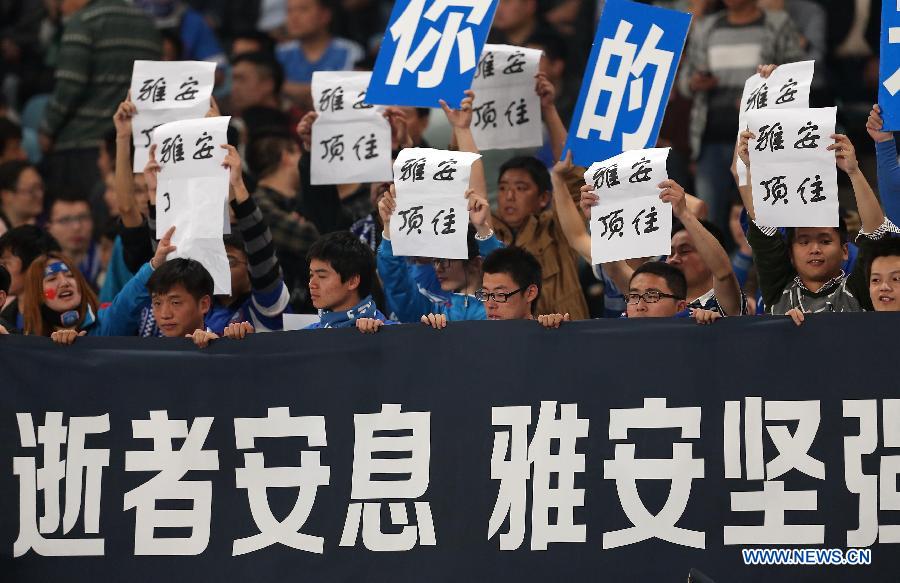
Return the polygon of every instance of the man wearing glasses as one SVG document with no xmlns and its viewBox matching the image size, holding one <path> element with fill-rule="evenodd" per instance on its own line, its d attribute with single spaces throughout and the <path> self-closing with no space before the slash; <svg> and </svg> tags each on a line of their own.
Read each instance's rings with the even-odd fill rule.
<svg viewBox="0 0 900 583">
<path fill-rule="evenodd" d="M 534 319 L 537 299 L 540 295 L 542 276 L 541 264 L 530 252 L 518 247 L 509 247 L 494 251 L 483 262 L 483 287 L 475 292 L 475 297 L 484 304 L 488 320 Z"/>
<path fill-rule="evenodd" d="M 627 318 L 662 317 L 673 317 L 686 309 L 686 300 L 687 286 L 684 274 L 678 269 L 669 264 L 661 262 L 648 262 L 635 270 L 630 280 L 628 292 L 625 296 L 627 302 L 626 311 Z"/>
</svg>

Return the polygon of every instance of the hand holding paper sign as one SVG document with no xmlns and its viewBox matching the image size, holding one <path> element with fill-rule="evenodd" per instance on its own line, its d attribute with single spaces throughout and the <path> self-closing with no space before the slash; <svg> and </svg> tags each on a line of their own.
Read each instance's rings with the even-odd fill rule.
<svg viewBox="0 0 900 583">
<path fill-rule="evenodd" d="M 392 151 L 396 151 L 405 148 L 414 146 L 408 130 L 409 122 L 406 112 L 399 108 L 391 107 L 387 107 L 383 114 L 390 124 L 391 130 L 391 145 Z"/>
<path fill-rule="evenodd" d="M 542 111 L 545 111 L 551 108 L 555 108 L 556 90 L 546 73 L 538 73 L 535 77 L 535 93 L 539 96 Z"/>
<path fill-rule="evenodd" d="M 383 225 L 383 238 L 391 240 L 391 234 L 390 225 L 391 219 L 396 209 L 396 192 L 395 187 L 392 183 L 387 191 L 385 191 L 378 203 L 379 214 Z"/>
<path fill-rule="evenodd" d="M 840 134 L 833 134 L 829 137 L 836 141 L 825 149 L 835 152 L 836 164 L 838 168 L 845 172 L 848 176 L 852 176 L 860 171 L 855 149 L 852 143 L 846 135 Z"/>
<path fill-rule="evenodd" d="M 443 99 L 439 100 L 439 103 L 454 131 L 458 129 L 469 129 L 471 125 L 473 114 L 473 110 L 472 105 L 476 94 L 470 89 L 465 91 L 465 97 L 461 102 L 459 109 L 451 109 Z"/>
<path fill-rule="evenodd" d="M 686 194 L 683 187 L 673 180 L 665 180 L 657 186 L 661 189 L 659 198 L 663 202 L 671 204 L 673 216 L 683 221 L 690 212 L 687 207 L 686 200 Z"/>
<path fill-rule="evenodd" d="M 143 170 L 143 174 L 147 184 L 149 201 L 150 205 L 155 206 L 156 204 L 158 179 L 158 175 L 161 168 L 155 156 L 157 147 L 154 143 L 149 149 L 147 162 Z"/>
<path fill-rule="evenodd" d="M 319 114 L 313 111 L 306 113 L 296 127 L 296 131 L 301 143 L 303 150 L 308 153 L 311 152 L 312 127 Z"/>
<path fill-rule="evenodd" d="M 243 181 L 242 166 L 241 158 L 235 147 L 227 144 L 219 146 L 227 151 L 227 153 L 221 165 L 229 170 L 229 198 L 233 197 L 239 204 L 245 202 L 250 196 Z"/>
<path fill-rule="evenodd" d="M 880 106 L 876 104 L 871 111 L 868 118 L 866 126 L 868 134 L 876 143 L 884 142 L 894 139 L 893 132 L 883 131 L 884 122 L 881 116 L 881 110 Z"/>
</svg>

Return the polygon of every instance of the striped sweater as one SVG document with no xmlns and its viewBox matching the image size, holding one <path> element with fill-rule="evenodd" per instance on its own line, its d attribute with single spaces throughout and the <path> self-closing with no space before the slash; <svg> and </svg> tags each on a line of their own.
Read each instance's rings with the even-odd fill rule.
<svg viewBox="0 0 900 583">
<path fill-rule="evenodd" d="M 246 202 L 239 204 L 235 201 L 231 203 L 244 244 L 251 284 L 251 293 L 247 296 L 235 299 L 233 303 L 227 306 L 221 303 L 219 297 L 214 298 L 213 305 L 205 320 L 206 328 L 220 335 L 229 323 L 246 321 L 251 323 L 257 332 L 283 330 L 282 314 L 288 311 L 289 291 L 284 282 L 280 265 L 276 255 L 271 233 L 263 216 L 252 196 Z M 153 337 L 161 335 L 153 317 L 152 311 L 148 305 L 142 314 L 139 335 L 143 337 Z M 155 207 L 151 207 L 149 225 L 151 232 L 155 232 Z"/>
<path fill-rule="evenodd" d="M 118 104 L 125 98 L 130 84 L 133 61 L 138 59 L 157 60 L 161 57 L 161 39 L 152 21 L 139 9 L 122 0 L 90 0 L 86 7 L 76 12 L 66 24 L 63 33 L 55 79 L 55 86 L 41 126 L 41 132 L 53 138 L 56 150 L 95 148 L 102 144 L 102 135 L 112 128 L 112 117 Z"/>
</svg>

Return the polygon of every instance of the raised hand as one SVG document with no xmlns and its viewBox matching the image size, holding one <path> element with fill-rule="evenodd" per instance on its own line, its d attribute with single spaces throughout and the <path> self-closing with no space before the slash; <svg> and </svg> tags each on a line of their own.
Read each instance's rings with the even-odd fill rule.
<svg viewBox="0 0 900 583">
<path fill-rule="evenodd" d="M 132 135 L 132 119 L 137 113 L 137 108 L 131 100 L 129 91 L 128 95 L 124 101 L 120 103 L 113 117 L 113 120 L 116 131 L 116 138 L 126 138 L 130 139 Z"/>
<path fill-rule="evenodd" d="M 855 148 L 847 136 L 842 134 L 832 134 L 830 137 L 835 140 L 835 144 L 829 145 L 826 149 L 835 151 L 836 166 L 850 176 L 860 171 L 856 153 Z"/>
<path fill-rule="evenodd" d="M 883 119 L 881 115 L 882 111 L 879 105 L 875 104 L 868 117 L 866 128 L 869 135 L 876 142 L 885 142 L 893 139 L 893 132 L 883 131 Z"/>
<path fill-rule="evenodd" d="M 384 232 L 388 239 L 390 238 L 390 219 L 396 209 L 396 194 L 395 187 L 392 183 L 387 191 L 385 191 L 378 203 L 379 214 L 384 228 Z"/>
<path fill-rule="evenodd" d="M 155 270 L 162 266 L 165 262 L 168 254 L 176 250 L 176 246 L 171 244 L 171 238 L 176 228 L 173 224 L 167 231 L 159 242 L 154 257 L 150 260 L 151 267 Z"/>
<path fill-rule="evenodd" d="M 473 111 L 474 93 L 471 89 L 464 92 L 466 96 L 462 101 L 459 109 L 451 109 L 444 100 L 438 100 L 451 126 L 455 129 L 466 129 L 470 128 Z"/>
<path fill-rule="evenodd" d="M 301 146 L 307 153 L 311 152 L 311 134 L 312 126 L 318 117 L 318 113 L 314 111 L 310 111 L 301 119 L 296 128 L 297 134 L 301 142 Z"/>
<path fill-rule="evenodd" d="M 669 179 L 660 183 L 658 186 L 661 190 L 659 197 L 661 201 L 671 203 L 673 215 L 677 218 L 682 219 L 685 214 L 689 212 L 686 202 L 686 194 L 683 188 L 673 180 Z"/>
</svg>

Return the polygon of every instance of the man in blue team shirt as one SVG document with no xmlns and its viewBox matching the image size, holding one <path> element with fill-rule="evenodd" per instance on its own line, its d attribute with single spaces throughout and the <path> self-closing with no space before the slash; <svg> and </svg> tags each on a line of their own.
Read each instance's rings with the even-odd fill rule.
<svg viewBox="0 0 900 583">
<path fill-rule="evenodd" d="M 288 35 L 292 40 L 281 43 L 276 50 L 276 55 L 284 69 L 286 82 L 283 89 L 284 94 L 305 109 L 312 110 L 310 85 L 314 71 L 332 71 L 351 70 L 356 62 L 364 58 L 364 51 L 357 43 L 341 38 L 333 37 L 330 31 L 332 12 L 329 0 L 286 0 L 287 13 L 286 26 Z"/>
</svg>

